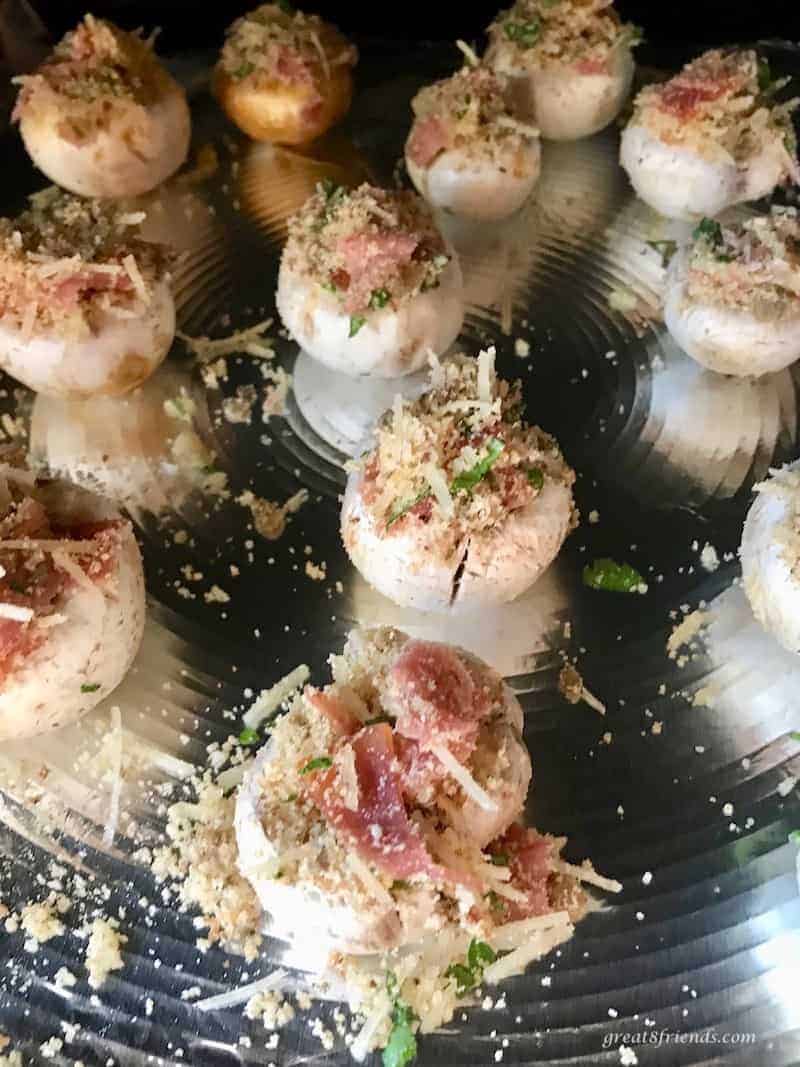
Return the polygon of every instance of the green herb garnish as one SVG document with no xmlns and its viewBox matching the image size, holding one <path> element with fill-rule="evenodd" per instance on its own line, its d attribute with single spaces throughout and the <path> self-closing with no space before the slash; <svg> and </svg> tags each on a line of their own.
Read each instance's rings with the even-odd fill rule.
<svg viewBox="0 0 800 1067">
<path fill-rule="evenodd" d="M 477 939 L 473 939 L 469 945 L 467 959 L 468 966 L 474 971 L 478 969 L 483 970 L 484 965 L 493 963 L 497 959 L 497 955 L 491 947 L 486 943 Z"/>
<path fill-rule="evenodd" d="M 720 223 L 713 219 L 704 217 L 693 231 L 692 236 L 694 240 L 705 239 L 713 246 L 717 246 L 723 244 L 723 238 L 722 229 Z"/>
<path fill-rule="evenodd" d="M 92 693 L 98 691 L 101 687 L 100 683 L 83 683 L 80 688 L 82 693 Z"/>
<path fill-rule="evenodd" d="M 537 42 L 541 31 L 541 21 L 538 17 L 524 21 L 510 20 L 504 23 L 504 30 L 507 38 L 525 48 L 530 48 Z"/>
<path fill-rule="evenodd" d="M 472 972 L 469 967 L 463 964 L 457 963 L 449 966 L 445 972 L 445 977 L 455 978 L 456 984 L 457 995 L 462 996 L 474 988 L 475 984 Z"/>
<path fill-rule="evenodd" d="M 466 963 L 454 963 L 445 971 L 445 976 L 454 978 L 456 982 L 457 995 L 462 996 L 480 984 L 485 966 L 495 961 L 497 957 L 493 949 L 487 943 L 473 938 L 468 949 Z"/>
<path fill-rule="evenodd" d="M 660 254 L 662 261 L 662 266 L 666 268 L 669 264 L 677 249 L 677 241 L 668 239 L 666 240 L 659 240 L 647 241 L 646 244 Z"/>
<path fill-rule="evenodd" d="M 544 482 L 544 475 L 540 468 L 536 467 L 527 470 L 526 473 L 529 484 L 537 491 L 542 489 Z"/>
<path fill-rule="evenodd" d="M 501 852 L 498 852 L 490 854 L 490 862 L 496 866 L 506 867 L 509 863 L 509 858 L 507 853 Z"/>
<path fill-rule="evenodd" d="M 382 714 L 366 720 L 363 726 L 370 726 L 372 725 L 386 723 L 391 725 L 393 721 L 391 717 L 384 714 Z"/>
<path fill-rule="evenodd" d="M 291 803 L 296 801 L 298 797 L 298 793 L 293 793 L 285 798 L 285 803 Z"/>
<path fill-rule="evenodd" d="M 370 308 L 375 309 L 380 309 L 386 306 L 391 296 L 390 292 L 384 288 L 380 288 L 372 291 L 369 304 Z"/>
<path fill-rule="evenodd" d="M 259 735 L 257 731 L 249 727 L 242 730 L 238 737 L 239 744 L 244 745 L 251 745 L 255 743 L 259 740 Z"/>
<path fill-rule="evenodd" d="M 486 455 L 471 468 L 454 477 L 450 487 L 451 494 L 455 494 L 461 491 L 471 492 L 486 476 L 504 449 L 504 443 L 494 438 L 489 441 Z"/>
<path fill-rule="evenodd" d="M 315 772 L 319 770 L 327 769 L 331 767 L 333 762 L 331 758 L 327 756 L 322 756 L 311 759 L 301 770 L 300 773 L 304 775 Z"/>
<path fill-rule="evenodd" d="M 399 996 L 399 986 L 396 975 L 392 971 L 388 971 L 386 977 L 386 987 L 388 995 L 393 1002 L 392 1019 L 393 1025 L 388 1042 L 383 1052 L 382 1059 L 383 1067 L 406 1067 L 417 1055 L 417 1041 L 411 1025 L 416 1021 L 416 1014 Z"/>
<path fill-rule="evenodd" d="M 797 742 L 800 742 L 800 732 L 791 732 L 790 735 L 791 739 Z"/>
<path fill-rule="evenodd" d="M 351 315 L 350 320 L 349 335 L 348 333 L 349 338 L 356 336 L 366 322 L 366 317 L 359 315 Z"/>
<path fill-rule="evenodd" d="M 489 904 L 490 910 L 495 913 L 504 913 L 506 909 L 506 905 L 504 901 L 494 890 L 490 890 L 485 896 L 485 898 Z"/>
<path fill-rule="evenodd" d="M 646 588 L 646 584 L 641 574 L 634 568 L 627 563 L 620 564 L 609 558 L 600 558 L 583 568 L 583 583 L 588 587 L 599 590 L 624 593 L 639 592 Z"/>
<path fill-rule="evenodd" d="M 232 77 L 236 79 L 242 79 L 253 73 L 255 69 L 255 64 L 245 61 L 233 72 Z"/>
<path fill-rule="evenodd" d="M 800 844 L 800 830 L 793 830 L 788 834 L 788 839 L 794 843 Z"/>
<path fill-rule="evenodd" d="M 395 506 L 386 522 L 386 527 L 387 531 L 393 523 L 397 521 L 410 511 L 416 504 L 427 498 L 431 495 L 431 491 L 428 486 L 413 497 L 400 502 Z"/>
<path fill-rule="evenodd" d="M 405 880 L 398 879 L 393 881 L 390 887 L 392 891 L 403 890 L 407 890 L 411 888 L 411 883 Z"/>
</svg>

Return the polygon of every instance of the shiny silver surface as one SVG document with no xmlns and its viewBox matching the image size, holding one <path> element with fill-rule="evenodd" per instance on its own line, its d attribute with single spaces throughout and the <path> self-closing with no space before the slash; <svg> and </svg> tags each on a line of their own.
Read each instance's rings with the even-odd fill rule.
<svg viewBox="0 0 800 1067">
<path fill-rule="evenodd" d="M 204 762 L 206 745 L 232 731 L 224 714 L 304 661 L 322 682 L 326 659 L 355 624 L 386 623 L 469 647 L 505 673 L 523 701 L 535 775 L 528 810 L 539 828 L 570 835 L 569 857 L 591 856 L 599 870 L 624 882 L 624 893 L 582 923 L 571 943 L 506 986 L 506 1008 L 476 1009 L 420 1043 L 419 1064 L 510 1064 L 617 1064 L 626 1043 L 642 1065 L 732 1063 L 781 1066 L 800 1061 L 800 907 L 792 829 L 800 826 L 800 748 L 789 733 L 800 728 L 800 665 L 757 627 L 739 587 L 736 551 L 752 485 L 773 465 L 799 454 L 796 369 L 756 383 L 716 377 L 683 356 L 651 317 L 662 276 L 660 257 L 645 243 L 675 232 L 633 199 L 616 161 L 617 135 L 613 130 L 581 143 L 546 146 L 536 197 L 518 218 L 490 228 L 443 221 L 462 256 L 469 301 L 463 348 L 496 343 L 500 373 L 523 379 L 529 418 L 555 434 L 576 470 L 582 521 L 557 562 L 527 596 L 499 612 L 454 620 L 398 609 L 373 592 L 350 567 L 338 540 L 338 500 L 346 455 L 355 453 L 387 391 L 368 384 L 334 381 L 272 328 L 277 363 L 297 374 L 285 417 L 260 418 L 266 384 L 258 359 L 234 356 L 220 389 L 208 388 L 182 342 L 142 392 L 124 400 L 65 405 L 3 383 L 3 428 L 28 434 L 38 464 L 104 490 L 129 508 L 141 537 L 149 589 L 149 622 L 143 649 L 126 683 L 86 723 L 2 752 L 2 898 L 12 907 L 82 874 L 86 893 L 67 916 L 68 933 L 30 953 L 23 933 L 0 934 L 0 1028 L 32 1063 L 44 1060 L 40 1045 L 55 1035 L 65 1042 L 55 1062 L 139 1064 L 347 1063 L 343 1049 L 325 1053 L 303 1017 L 281 1032 L 277 1048 L 237 1010 L 201 1014 L 186 991 L 208 996 L 269 971 L 279 945 L 251 966 L 219 950 L 197 951 L 194 919 L 163 899 L 138 849 L 160 841 L 167 799 L 159 789 Z M 194 96 L 195 146 L 214 143 L 221 166 L 209 180 L 165 191 L 150 224 L 187 253 L 175 277 L 183 332 L 219 336 L 274 315 L 273 292 L 286 219 L 324 174 L 345 181 L 390 180 L 408 125 L 408 100 L 418 85 L 448 69 L 447 55 L 367 56 L 353 115 L 312 157 L 247 143 L 227 126 L 201 88 Z M 84 980 L 82 928 L 98 907 L 119 914 L 127 964 L 95 995 Z M 103 739 L 112 703 L 122 708 L 125 773 L 120 831 L 111 850 L 101 842 L 111 796 Z M 235 502 L 244 489 L 280 502 L 303 486 L 311 496 L 278 542 L 254 533 L 249 509 Z M 604 554 L 635 564 L 647 578 L 646 596 L 591 592 L 580 583 L 583 564 Z M 587 685 L 607 706 L 607 716 L 564 702 L 555 688 L 562 652 L 576 659 Z M 8 135 L 9 175 L 4 211 L 12 212 L 39 182 Z M 707 610 L 703 630 L 671 659 L 665 645 L 674 624 L 699 605 Z M 257 392 L 250 423 L 228 421 L 223 401 L 248 384 Z M 636 293 L 643 317 L 635 326 L 608 305 L 612 290 Z M 163 409 L 182 389 L 195 403 L 190 425 Z M 716 548 L 721 566 L 709 573 L 698 559 L 707 542 Z M 74 970 L 79 983 L 64 991 L 53 982 L 62 965 Z M 306 559 L 328 567 L 321 583 L 304 574 Z M 213 584 L 230 593 L 229 603 L 205 602 Z M 194 435 L 189 453 L 174 444 L 181 433 Z M 517 338 L 531 345 L 525 359 L 514 354 Z M 310 1013 L 330 1019 L 330 1004 Z"/>
</svg>

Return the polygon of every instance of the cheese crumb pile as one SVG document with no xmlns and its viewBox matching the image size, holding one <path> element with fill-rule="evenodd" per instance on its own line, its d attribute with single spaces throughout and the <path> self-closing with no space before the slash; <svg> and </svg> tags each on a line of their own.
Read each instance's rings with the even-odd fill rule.
<svg viewBox="0 0 800 1067">
<path fill-rule="evenodd" d="M 164 277 L 170 259 L 165 249 L 139 238 L 139 224 L 145 219 L 144 212 L 126 213 L 108 201 L 85 200 L 50 187 L 31 197 L 29 208 L 15 219 L 0 218 L 0 320 L 30 336 L 39 328 L 56 327 L 66 335 L 87 336 L 103 315 L 125 318 L 141 315 L 151 300 L 154 285 Z"/>
<path fill-rule="evenodd" d="M 664 143 L 687 147 L 705 158 L 726 162 L 739 162 L 750 159 L 772 145 L 785 157 L 786 174 L 797 177 L 796 144 L 790 114 L 798 101 L 776 104 L 773 93 L 784 83 L 771 81 L 768 69 L 753 50 L 712 50 L 687 64 L 680 73 L 665 83 L 645 87 L 636 97 L 632 124 L 644 126 Z"/>
<path fill-rule="evenodd" d="M 577 64 L 580 73 L 601 73 L 607 71 L 612 53 L 615 49 L 635 45 L 640 39 L 640 32 L 631 24 L 622 24 L 610 0 L 523 0 L 519 0 L 511 8 L 500 13 L 489 28 L 490 42 L 490 56 L 495 58 L 502 54 L 525 65 L 543 67 L 565 64 Z"/>
<path fill-rule="evenodd" d="M 800 221 L 796 208 L 773 206 L 768 215 L 752 217 L 742 222 L 724 225 L 705 219 L 697 229 L 689 255 L 686 293 L 694 300 L 748 311 L 763 321 L 774 321 L 785 317 L 800 315 Z"/>
<path fill-rule="evenodd" d="M 249 79 L 259 85 L 273 80 L 285 84 L 314 83 L 322 77 L 328 78 L 333 68 L 354 66 L 358 57 L 357 49 L 334 27 L 317 16 L 290 10 L 279 4 L 264 4 L 235 21 L 228 29 L 220 60 L 221 70 L 236 80 Z"/>
</svg>

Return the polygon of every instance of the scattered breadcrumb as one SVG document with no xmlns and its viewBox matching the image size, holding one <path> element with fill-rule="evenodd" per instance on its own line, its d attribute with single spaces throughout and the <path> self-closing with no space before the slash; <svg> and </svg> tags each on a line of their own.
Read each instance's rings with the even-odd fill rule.
<svg viewBox="0 0 800 1067">
<path fill-rule="evenodd" d="M 21 912 L 21 924 L 24 931 L 38 943 L 44 943 L 64 933 L 64 925 L 56 913 L 54 903 L 48 901 L 29 904 L 24 907 Z"/>
<path fill-rule="evenodd" d="M 297 512 L 307 502 L 309 494 L 306 489 L 301 489 L 286 500 L 282 505 L 264 498 L 257 497 L 249 489 L 236 498 L 237 503 L 250 509 L 256 531 L 264 538 L 271 541 L 278 540 L 284 532 L 288 516 Z"/>
<path fill-rule="evenodd" d="M 110 973 L 124 968 L 124 961 L 120 950 L 127 941 L 127 937 L 119 932 L 113 921 L 99 918 L 93 921 L 87 946 L 85 962 L 89 977 L 89 985 L 94 989 L 100 988 Z"/>
<path fill-rule="evenodd" d="M 326 565 L 323 561 L 320 565 L 314 564 L 311 560 L 307 560 L 305 564 L 305 572 L 308 577 L 315 581 L 324 581 L 326 577 Z"/>
<path fill-rule="evenodd" d="M 679 649 L 689 644 L 694 637 L 701 631 L 707 619 L 708 613 L 700 610 L 695 610 L 685 616 L 681 622 L 674 627 L 667 641 L 667 651 L 670 659 L 676 659 Z"/>
</svg>

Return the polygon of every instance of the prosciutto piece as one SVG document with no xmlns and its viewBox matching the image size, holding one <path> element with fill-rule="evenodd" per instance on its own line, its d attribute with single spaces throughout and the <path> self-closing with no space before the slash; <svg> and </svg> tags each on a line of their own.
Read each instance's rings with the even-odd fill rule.
<svg viewBox="0 0 800 1067">
<path fill-rule="evenodd" d="M 548 880 L 552 871 L 552 862 L 554 858 L 554 843 L 552 838 L 546 837 L 534 830 L 515 823 L 506 831 L 505 835 L 491 846 L 490 851 L 506 855 L 511 876 L 510 885 L 527 895 L 527 903 L 507 901 L 507 919 L 511 921 L 545 914 L 552 910 L 548 894 Z"/>
<path fill-rule="evenodd" d="M 439 153 L 447 148 L 449 141 L 447 129 L 443 122 L 435 115 L 431 115 L 416 120 L 414 124 L 406 146 L 406 151 L 409 157 L 413 162 L 422 167 L 428 167 Z"/>
<path fill-rule="evenodd" d="M 448 645 L 412 639 L 404 645 L 388 676 L 384 702 L 388 709 L 396 718 L 396 730 L 406 738 L 417 742 L 421 751 L 442 743 L 460 761 L 466 759 L 474 749 L 481 721 L 489 711 L 488 693 L 475 680 L 472 674 L 454 649 Z"/>
<path fill-rule="evenodd" d="M 339 836 L 352 846 L 361 858 L 392 878 L 404 880 L 419 876 L 426 876 L 436 882 L 459 882 L 461 877 L 435 863 L 429 854 L 420 831 L 409 819 L 403 799 L 399 768 L 396 761 L 392 730 L 387 723 L 379 723 L 363 728 L 346 743 L 352 747 L 357 784 L 358 804 L 356 811 L 348 807 L 338 780 L 340 772 L 336 765 L 312 776 L 308 788 L 309 794 L 327 822 Z"/>
<path fill-rule="evenodd" d="M 346 292 L 345 309 L 350 312 L 361 310 L 369 305 L 371 294 L 376 290 L 385 288 L 397 274 L 400 268 L 409 262 L 419 243 L 418 237 L 405 232 L 375 228 L 341 238 L 336 249 L 341 255 L 350 281 Z"/>
</svg>

